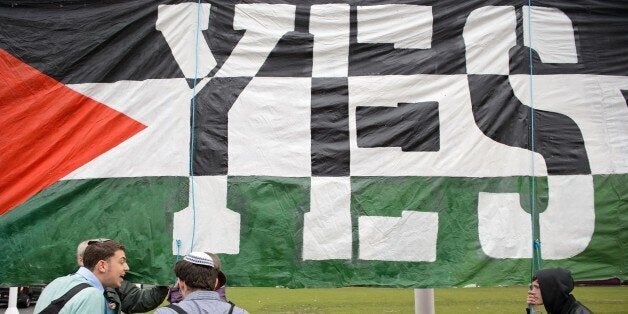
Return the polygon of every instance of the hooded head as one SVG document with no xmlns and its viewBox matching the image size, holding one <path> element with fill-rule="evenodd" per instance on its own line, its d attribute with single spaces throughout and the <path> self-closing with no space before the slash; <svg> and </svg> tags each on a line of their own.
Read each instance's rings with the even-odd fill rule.
<svg viewBox="0 0 628 314">
<path fill-rule="evenodd" d="M 560 268 L 555 268 L 551 269 L 544 269 L 537 271 L 534 277 L 538 282 L 545 309 L 550 313 L 560 313 L 561 310 L 566 302 L 570 299 L 570 294 L 574 287 L 574 282 L 570 271 Z"/>
</svg>

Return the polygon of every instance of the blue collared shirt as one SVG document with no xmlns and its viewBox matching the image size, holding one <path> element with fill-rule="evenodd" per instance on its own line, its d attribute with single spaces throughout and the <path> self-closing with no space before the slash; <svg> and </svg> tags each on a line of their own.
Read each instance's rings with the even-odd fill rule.
<svg viewBox="0 0 628 314">
<path fill-rule="evenodd" d="M 35 313 L 39 313 L 53 301 L 66 293 L 73 287 L 81 283 L 88 283 L 91 287 L 84 289 L 67 302 L 60 313 L 97 313 L 102 314 L 107 313 L 107 305 L 102 291 L 104 291 L 103 286 L 92 272 L 85 268 L 81 268 L 75 273 L 62 277 L 57 278 L 47 285 L 41 294 L 35 308 Z"/>
<path fill-rule="evenodd" d="M 90 284 L 104 293 L 104 288 L 102 284 L 90 270 L 84 267 L 80 267 L 76 273 L 75 275 L 81 276 L 82 277 L 90 283 Z"/>
<path fill-rule="evenodd" d="M 80 267 L 78 271 L 77 271 L 75 275 L 83 277 L 86 280 L 93 286 L 98 289 L 102 292 L 104 293 L 105 290 L 102 284 L 90 270 L 84 267 Z M 111 309 L 107 306 L 109 301 L 105 300 L 105 313 L 112 314 L 112 313 L 116 313 L 116 311 Z M 104 299 L 104 294 L 103 297 Z"/>
</svg>

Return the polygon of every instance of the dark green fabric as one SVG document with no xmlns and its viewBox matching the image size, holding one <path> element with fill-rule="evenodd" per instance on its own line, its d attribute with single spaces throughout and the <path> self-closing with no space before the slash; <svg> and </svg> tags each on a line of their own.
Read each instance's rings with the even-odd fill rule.
<svg viewBox="0 0 628 314">
<path fill-rule="evenodd" d="M 188 207 L 188 177 L 146 177 L 59 181 L 15 209 L 0 217 L 0 264 L 0 284 L 7 286 L 14 284 L 45 284 L 56 278 L 76 271 L 76 245 L 85 239 L 100 238 L 114 239 L 125 245 L 128 265 L 130 269 L 125 278 L 132 282 L 152 284 L 169 284 L 173 282 L 172 267 L 177 257 L 172 254 L 172 221 L 174 213 Z"/>
<path fill-rule="evenodd" d="M 472 178 L 424 177 L 355 177 L 351 179 L 351 215 L 354 221 L 360 216 L 399 216 L 399 207 L 439 213 L 436 262 L 411 262 L 365 261 L 355 257 L 345 260 L 302 260 L 303 215 L 310 210 L 310 178 L 253 177 L 228 177 L 227 208 L 241 215 L 240 246 L 238 254 L 220 254 L 229 286 L 331 287 L 338 286 L 445 287 L 473 285 L 486 286 L 525 284 L 530 280 L 530 259 L 493 259 L 484 254 L 479 243 L 477 225 L 478 192 L 506 192 L 519 193 L 522 207 L 529 212 L 529 177 Z M 0 218 L 0 253 L 0 285 L 13 285 L 43 283 L 76 270 L 75 253 L 76 244 L 87 238 L 108 237 L 124 243 L 130 268 L 127 279 L 132 282 L 168 285 L 175 281 L 172 270 L 176 257 L 173 253 L 172 222 L 174 213 L 188 207 L 188 177 L 152 177 L 61 181 Z M 594 180 L 595 212 L 595 230 L 588 247 L 573 258 L 558 260 L 543 260 L 543 268 L 562 267 L 572 270 L 574 278 L 581 280 L 617 277 L 626 281 L 628 252 L 624 247 L 628 240 L 628 175 L 595 175 Z M 548 199 L 547 180 L 537 177 L 537 211 L 544 212 Z M 354 238 L 354 249 L 360 244 Z"/>
</svg>

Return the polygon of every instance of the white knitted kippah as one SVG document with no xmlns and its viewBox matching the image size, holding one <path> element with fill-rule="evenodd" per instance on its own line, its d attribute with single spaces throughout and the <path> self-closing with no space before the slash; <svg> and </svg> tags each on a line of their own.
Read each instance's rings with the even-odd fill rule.
<svg viewBox="0 0 628 314">
<path fill-rule="evenodd" d="M 214 267 L 214 263 L 212 258 L 207 254 L 203 252 L 191 252 L 184 257 L 184 261 L 185 260 L 194 264 L 207 266 Z"/>
</svg>

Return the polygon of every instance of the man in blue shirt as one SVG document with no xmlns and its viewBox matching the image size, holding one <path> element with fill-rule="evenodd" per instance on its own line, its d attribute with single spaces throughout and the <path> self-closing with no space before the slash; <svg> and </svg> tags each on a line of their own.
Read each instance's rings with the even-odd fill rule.
<svg viewBox="0 0 628 314">
<path fill-rule="evenodd" d="M 66 303 L 60 312 L 61 314 L 68 313 L 99 313 L 106 314 L 108 310 L 103 293 L 106 287 L 119 288 L 122 284 L 125 273 L 129 270 L 123 245 L 113 240 L 97 240 L 90 241 L 83 255 L 83 266 L 74 274 L 58 278 L 52 281 L 42 292 L 35 308 L 34 313 L 39 313 L 44 309 L 53 301 L 59 298 L 72 288 L 81 283 L 87 283 L 91 286 L 80 291 Z"/>
<path fill-rule="evenodd" d="M 148 288 L 139 288 L 134 284 L 125 280 L 119 288 L 105 287 L 105 296 L 110 313 L 115 314 L 122 312 L 127 313 L 142 313 L 150 311 L 158 307 L 164 300 L 168 294 L 169 288 L 166 286 L 155 286 Z M 83 255 L 88 243 L 97 239 L 82 241 L 77 248 L 77 264 L 83 267 Z M 104 241 L 105 239 L 100 239 Z"/>
</svg>

